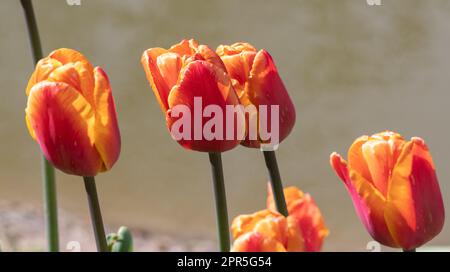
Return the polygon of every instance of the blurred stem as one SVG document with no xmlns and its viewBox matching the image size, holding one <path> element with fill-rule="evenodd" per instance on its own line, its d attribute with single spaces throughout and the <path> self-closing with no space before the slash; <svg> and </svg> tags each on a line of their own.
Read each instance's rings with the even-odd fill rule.
<svg viewBox="0 0 450 272">
<path fill-rule="evenodd" d="M 226 193 L 225 189 L 223 171 L 222 164 L 221 153 L 217 152 L 209 152 L 209 158 L 211 166 L 213 181 L 215 197 L 216 215 L 217 219 L 218 235 L 221 252 L 230 252 L 230 238 L 228 218 L 226 198 Z"/>
<path fill-rule="evenodd" d="M 284 195 L 283 187 L 278 166 L 276 156 L 274 151 L 263 151 L 264 156 L 266 165 L 269 173 L 270 181 L 276 207 L 279 213 L 287 217 L 288 216 L 288 212 Z"/>
<path fill-rule="evenodd" d="M 43 155 L 42 160 L 43 185 L 45 202 L 45 212 L 46 230 L 48 245 L 48 251 L 53 252 L 59 251 L 58 225 L 57 212 L 57 199 L 56 195 L 55 172 L 53 167 Z M 24 11 L 33 57 L 34 64 L 37 63 L 42 57 L 42 49 L 39 34 L 35 17 L 31 0 L 20 0 Z"/>
<path fill-rule="evenodd" d="M 409 250 L 403 249 L 403 252 L 416 252 L 416 248 L 414 248 Z"/>
<path fill-rule="evenodd" d="M 97 246 L 97 250 L 100 252 L 108 252 L 108 249 L 105 232 L 100 208 L 97 191 L 95 183 L 95 177 L 83 177 L 84 181 L 89 204 L 90 214 Z"/>
</svg>

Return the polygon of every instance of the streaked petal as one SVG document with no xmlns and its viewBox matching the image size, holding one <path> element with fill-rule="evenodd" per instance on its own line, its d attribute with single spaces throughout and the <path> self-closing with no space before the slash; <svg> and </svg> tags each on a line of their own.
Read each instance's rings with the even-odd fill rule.
<svg viewBox="0 0 450 272">
<path fill-rule="evenodd" d="M 198 44 L 194 39 L 189 39 L 191 40 L 184 39 L 179 43 L 172 46 L 169 50 L 171 52 L 176 53 L 181 56 L 189 56 L 194 55 L 199 45 Z"/>
<path fill-rule="evenodd" d="M 234 239 L 236 239 L 240 236 L 246 233 L 251 232 L 260 221 L 266 219 L 276 219 L 282 217 L 279 213 L 267 210 L 263 210 L 252 214 L 245 215 L 241 215 L 235 218 L 232 223 L 231 227 L 231 231 Z"/>
<path fill-rule="evenodd" d="M 260 50 L 254 58 L 253 64 L 245 91 L 252 104 L 258 107 L 262 105 L 268 105 L 266 106 L 279 105 L 279 142 L 283 141 L 288 136 L 295 124 L 296 114 L 295 108 L 279 74 L 272 58 L 268 52 L 264 50 Z M 267 118 L 267 125 L 270 129 L 271 125 L 270 118 Z M 242 144 L 249 146 L 254 146 L 247 141 Z"/>
<path fill-rule="evenodd" d="M 242 52 L 241 54 L 228 56 L 223 56 L 222 59 L 231 78 L 235 79 L 239 83 L 236 90 L 238 94 L 241 101 L 243 100 L 245 104 L 243 105 L 247 105 L 251 103 L 247 95 L 244 91 L 245 84 L 249 78 L 250 74 L 256 54 L 256 52 Z"/>
<path fill-rule="evenodd" d="M 93 68 L 89 61 L 84 57 L 84 55 L 77 51 L 72 49 L 66 48 L 61 48 L 54 51 L 49 54 L 49 58 L 51 58 L 57 60 L 62 64 L 81 62 L 83 63 L 90 68 L 89 70 L 93 71 Z"/>
<path fill-rule="evenodd" d="M 288 252 L 305 252 L 305 240 L 300 228 L 298 226 L 298 222 L 297 218 L 289 216 L 287 219 L 288 228 L 288 232 L 287 245 L 286 247 Z"/>
<path fill-rule="evenodd" d="M 395 247 L 399 246 L 394 241 L 385 221 L 384 214 L 386 207 L 386 198 L 375 188 L 373 184 L 366 180 L 357 171 L 350 170 L 350 177 L 351 183 L 348 184 L 347 188 L 352 198 L 356 210 L 361 220 L 372 237 L 379 242 L 385 245 Z"/>
<path fill-rule="evenodd" d="M 178 54 L 172 53 L 167 53 L 159 55 L 156 59 L 156 62 L 161 76 L 165 82 L 168 89 L 172 89 L 173 86 L 177 84 L 178 79 L 180 71 L 182 67 L 182 62 L 181 58 Z"/>
<path fill-rule="evenodd" d="M 348 151 L 348 162 L 349 168 L 350 168 L 358 172 L 367 180 L 371 182 L 372 182 L 371 175 L 368 167 L 363 155 L 362 150 L 362 146 L 369 140 L 369 136 L 362 136 L 357 139 L 354 142 L 351 146 Z"/>
<path fill-rule="evenodd" d="M 341 156 L 336 153 L 333 153 L 330 159 L 332 167 L 343 181 L 352 199 L 356 211 L 361 221 L 368 231 L 371 236 L 381 243 L 390 246 L 394 246 L 396 245 L 391 236 L 384 219 L 384 211 L 386 203 L 385 197 L 368 181 L 362 176 L 359 170 L 354 170 L 348 166 Z"/>
<path fill-rule="evenodd" d="M 406 143 L 402 152 L 394 169 L 388 195 L 388 202 L 385 215 L 389 228 L 397 242 L 402 248 L 409 249 L 415 248 L 422 245 L 430 240 L 440 232 L 443 226 L 445 214 L 443 202 L 433 162 L 430 154 L 423 140 L 419 138 L 412 138 L 411 142 Z"/>
<path fill-rule="evenodd" d="M 40 60 L 37 64 L 35 70 L 32 75 L 28 83 L 26 90 L 26 95 L 28 96 L 31 89 L 35 84 L 44 80 L 46 80 L 52 71 L 61 66 L 61 63 L 58 61 L 47 57 Z"/>
<path fill-rule="evenodd" d="M 235 106 L 240 104 L 232 86 L 229 78 L 225 72 L 208 62 L 199 60 L 189 63 L 182 71 L 181 77 L 178 85 L 173 88 L 170 93 L 168 99 L 168 103 L 170 110 L 177 105 L 184 105 L 188 107 L 193 115 L 194 111 L 194 98 L 201 98 L 203 108 L 209 105 L 219 106 L 223 113 L 226 113 L 226 106 L 229 105 Z M 221 152 L 229 150 L 237 146 L 241 142 L 238 139 L 226 140 L 225 130 L 223 130 L 223 140 L 213 140 L 209 141 L 203 140 L 186 140 L 184 139 L 178 142 L 186 148 L 198 151 L 221 151 Z M 167 117 L 168 126 L 170 131 L 173 124 L 176 120 L 171 118 L 170 113 Z M 212 118 L 207 117 L 203 117 L 202 125 L 206 123 Z M 224 114 L 222 123 L 227 125 L 227 116 Z M 194 118 L 191 118 L 191 127 L 195 129 Z M 194 129 L 191 130 L 191 139 L 194 139 Z M 236 132 L 236 122 L 234 122 Z"/>
<path fill-rule="evenodd" d="M 73 64 L 78 73 L 80 79 L 81 85 L 80 87 L 83 94 L 86 99 L 92 104 L 95 104 L 93 103 L 94 97 L 94 86 L 95 82 L 92 65 L 90 63 L 82 62 L 78 61 Z"/>
<path fill-rule="evenodd" d="M 46 81 L 66 83 L 82 94 L 81 87 L 80 77 L 78 73 L 78 72 L 73 65 L 74 64 L 67 64 L 57 68 L 50 73 Z"/>
<path fill-rule="evenodd" d="M 119 157 L 121 146 L 121 141 L 116 112 L 115 105 L 108 77 L 101 67 L 96 67 L 94 70 L 95 84 L 94 96 L 95 102 L 95 113 L 96 117 L 95 126 L 95 146 L 102 159 L 104 166 L 104 170 L 110 170 Z"/>
<path fill-rule="evenodd" d="M 36 85 L 31 89 L 26 110 L 27 117 L 42 151 L 47 159 L 56 167 L 62 171 L 71 174 L 83 176 L 95 176 L 100 169 L 102 162 L 97 151 L 94 147 L 94 129 L 95 117 L 93 109 L 82 95 L 72 87 L 64 83 L 56 83 L 44 81 Z"/>
<path fill-rule="evenodd" d="M 166 113 L 169 108 L 168 103 L 168 98 L 170 90 L 159 70 L 157 62 L 158 57 L 163 54 L 168 53 L 168 51 L 162 48 L 152 48 L 145 51 L 142 56 L 141 60 L 145 73 L 155 95 L 157 99 L 164 114 Z"/>
<path fill-rule="evenodd" d="M 265 236 L 257 232 L 250 232 L 241 236 L 233 243 L 232 252 L 286 252 L 286 250 L 282 244 L 275 239 L 269 237 L 265 237 Z"/>
<path fill-rule="evenodd" d="M 203 60 L 204 60 L 212 64 L 218 68 L 222 69 L 225 73 L 226 72 L 226 68 L 223 62 L 220 57 L 216 54 L 217 53 L 208 47 L 209 46 L 203 45 L 199 45 L 197 49 L 197 54 L 200 54 Z"/>
<path fill-rule="evenodd" d="M 275 217 L 269 216 L 257 222 L 253 228 L 253 231 L 260 233 L 266 237 L 270 237 L 275 239 L 284 245 L 287 243 L 287 235 L 288 231 L 286 218 L 282 216 Z"/>
<path fill-rule="evenodd" d="M 369 169 L 371 175 L 371 179 L 375 187 L 384 195 L 386 195 L 388 185 L 388 181 L 390 177 L 392 168 L 394 167 L 393 155 L 391 152 L 391 147 L 387 141 L 383 140 L 372 140 L 365 142 L 362 146 L 362 151 L 363 157 Z"/>
<path fill-rule="evenodd" d="M 309 194 L 305 194 L 302 198 L 298 199 L 291 204 L 291 208 L 289 214 L 290 219 L 291 217 L 291 227 L 297 227 L 299 230 L 304 240 L 304 246 L 303 250 L 307 252 L 316 252 L 321 250 L 324 238 L 328 235 L 329 231 L 325 226 L 324 220 L 319 208 L 313 199 Z"/>
</svg>

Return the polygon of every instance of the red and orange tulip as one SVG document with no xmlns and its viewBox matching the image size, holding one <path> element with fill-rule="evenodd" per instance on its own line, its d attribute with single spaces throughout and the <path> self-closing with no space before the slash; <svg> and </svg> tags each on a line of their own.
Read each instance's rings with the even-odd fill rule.
<svg viewBox="0 0 450 272">
<path fill-rule="evenodd" d="M 260 106 L 268 106 L 267 113 L 270 117 L 270 106 L 275 105 L 279 106 L 279 130 L 278 141 L 281 142 L 288 136 L 294 126 L 296 117 L 295 108 L 279 74 L 271 55 L 265 49 L 257 51 L 253 46 L 248 43 L 236 43 L 232 45 L 220 45 L 216 51 L 223 61 L 232 80 L 233 85 L 239 97 L 241 103 L 245 106 L 255 106 L 255 110 L 260 110 Z M 241 144 L 248 147 L 259 148 L 261 144 L 266 143 L 265 139 L 261 138 L 260 131 L 261 127 L 258 126 L 258 134 L 256 138 L 247 133 L 247 137 Z M 251 124 L 248 122 L 255 116 L 250 116 L 246 118 L 248 131 Z M 267 118 L 267 129 L 271 129 L 271 118 Z M 260 120 L 260 112 L 258 111 L 258 122 L 254 124 L 259 124 Z"/>
<path fill-rule="evenodd" d="M 222 139 L 205 139 L 201 134 L 199 138 L 194 134 L 195 122 L 194 112 L 200 109 L 194 109 L 194 98 L 202 98 L 202 108 L 211 105 L 219 106 L 222 112 L 226 112 L 226 105 L 239 106 L 239 101 L 223 63 L 219 56 L 206 45 L 199 45 L 194 39 L 184 40 L 168 49 L 158 48 L 152 48 L 145 51 L 141 59 L 147 77 L 163 112 L 166 116 L 167 125 L 173 136 L 172 127 L 178 118 L 172 116 L 173 110 L 176 106 L 186 106 L 190 111 L 190 130 L 185 137 L 176 140 L 185 148 L 198 151 L 209 152 L 221 152 L 229 150 L 237 146 L 241 140 L 237 136 L 229 140 L 224 133 Z M 207 123 L 211 118 L 202 116 L 201 124 Z M 224 113 L 221 124 L 227 124 L 227 117 Z M 234 122 L 236 131 L 237 122 Z M 183 126 L 183 130 L 189 128 Z"/>
<path fill-rule="evenodd" d="M 371 236 L 380 243 L 391 247 L 402 248 L 406 250 L 414 249 L 424 244 L 441 232 L 444 222 L 444 206 L 432 158 L 424 141 L 418 137 L 414 137 L 409 141 L 405 141 L 403 137 L 393 132 L 384 132 L 369 136 L 362 136 L 353 143 L 348 152 L 348 163 L 339 155 L 334 152 L 331 156 L 331 164 L 337 174 L 343 181 L 352 199 L 357 213 Z"/>
<path fill-rule="evenodd" d="M 275 211 L 275 205 L 270 191 L 267 203 L 267 209 L 248 215 L 243 215 L 236 217 L 233 221 L 231 229 L 235 240 L 232 251 L 243 252 L 294 252 L 305 251 L 309 252 L 320 251 L 323 243 L 323 239 L 328 235 L 328 231 L 324 224 L 323 218 L 319 209 L 309 194 L 305 194 L 296 187 L 289 187 L 284 190 L 290 215 L 287 218 Z"/>
<path fill-rule="evenodd" d="M 29 81 L 26 91 L 28 98 L 26 113 L 26 120 L 30 134 L 39 144 L 42 151 L 47 159 L 57 168 L 66 173 L 83 176 L 95 176 L 98 172 L 102 172 L 110 169 L 118 159 L 121 143 L 114 102 L 108 78 L 102 68 L 92 66 L 88 60 L 80 53 L 74 50 L 62 48 L 52 52 L 48 57 L 44 58 L 37 63 L 36 68 Z"/>
</svg>

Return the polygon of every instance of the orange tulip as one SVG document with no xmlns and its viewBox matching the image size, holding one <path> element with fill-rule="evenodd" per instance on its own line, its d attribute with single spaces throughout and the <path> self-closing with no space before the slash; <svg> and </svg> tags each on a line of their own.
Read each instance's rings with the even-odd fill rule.
<svg viewBox="0 0 450 272">
<path fill-rule="evenodd" d="M 219 116 L 206 116 L 199 111 L 203 111 L 203 107 L 216 106 L 224 113 L 227 106 L 239 106 L 239 101 L 223 63 L 219 56 L 207 46 L 198 44 L 194 39 L 182 41 L 167 50 L 162 48 L 152 48 L 145 51 L 141 59 L 146 75 L 164 114 L 166 115 L 166 122 L 172 137 L 184 147 L 193 150 L 207 152 L 220 152 L 232 149 L 238 145 L 242 139 L 237 138 L 238 122 L 233 122 L 234 133 L 232 137 L 227 137 L 225 126 L 230 121 L 226 114 Z M 214 119 L 218 127 L 215 127 L 215 137 L 206 138 L 204 132 L 207 128 L 207 124 Z M 201 99 L 201 109 L 196 108 L 196 99 Z M 187 118 L 182 126 L 178 124 L 182 118 Z M 183 111 L 183 115 L 179 117 L 179 111 Z"/>
<path fill-rule="evenodd" d="M 37 63 L 36 68 L 29 81 L 26 91 L 28 98 L 26 113 L 26 120 L 30 134 L 39 144 L 42 151 L 47 159 L 57 168 L 66 173 L 83 176 L 95 176 L 98 172 L 102 172 L 110 169 L 118 159 L 121 143 L 114 102 L 108 78 L 105 72 L 99 67 L 94 68 L 82 54 L 74 50 L 62 48 L 52 52 L 48 57 L 44 58 Z"/>
<path fill-rule="evenodd" d="M 353 143 L 348 152 L 348 163 L 343 160 L 341 156 L 336 153 L 331 154 L 331 164 L 337 174 L 343 181 L 352 199 L 357 213 L 371 236 L 380 243 L 391 247 L 402 248 L 406 250 L 414 249 L 429 241 L 441 231 L 444 223 L 444 206 L 432 158 L 424 141 L 418 137 L 414 137 L 409 141 L 405 141 L 403 137 L 393 132 L 384 132 L 369 136 L 362 136 Z"/>
<path fill-rule="evenodd" d="M 284 193 L 289 215 L 288 218 L 292 218 L 292 222 L 298 230 L 303 238 L 304 247 L 303 251 L 312 252 L 320 251 L 322 247 L 324 238 L 330 233 L 325 226 L 324 220 L 319 208 L 310 194 L 304 193 L 296 187 L 292 186 L 284 189 Z M 268 186 L 269 194 L 267 201 L 267 208 L 273 211 L 277 211 L 270 186 Z"/>
<path fill-rule="evenodd" d="M 247 43 L 236 43 L 232 45 L 220 45 L 216 51 L 223 61 L 232 79 L 232 82 L 242 104 L 247 107 L 254 106 L 257 112 L 257 118 L 252 114 L 246 117 L 247 127 L 247 137 L 242 143 L 244 146 L 258 148 L 263 144 L 272 143 L 266 136 L 262 137 L 262 127 L 259 122 L 266 122 L 266 130 L 272 129 L 271 106 L 279 106 L 278 144 L 284 140 L 289 134 L 294 126 L 296 117 L 295 108 L 279 74 L 271 55 L 265 49 L 258 51 L 251 45 Z M 267 106 L 266 116 L 261 116 L 261 106 Z M 251 132 L 252 128 L 257 131 L 257 135 L 253 136 Z"/>
<path fill-rule="evenodd" d="M 233 236 L 235 240 L 232 251 L 243 252 L 298 252 L 303 251 L 312 252 L 321 250 L 324 237 L 328 236 L 328 231 L 324 225 L 323 219 L 319 209 L 309 194 L 305 194 L 295 187 L 289 187 L 284 190 L 287 201 L 289 211 L 289 215 L 287 218 L 277 212 L 273 200 L 272 194 L 269 192 L 268 202 L 267 200 L 268 209 L 257 212 L 253 214 L 239 216 L 234 219 L 231 227 Z"/>
</svg>

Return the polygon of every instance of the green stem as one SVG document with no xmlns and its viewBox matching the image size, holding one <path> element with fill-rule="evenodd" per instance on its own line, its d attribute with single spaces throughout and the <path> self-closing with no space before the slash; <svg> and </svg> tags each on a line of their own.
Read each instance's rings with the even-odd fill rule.
<svg viewBox="0 0 450 272">
<path fill-rule="evenodd" d="M 221 153 L 215 152 L 209 152 L 209 158 L 211 166 L 214 188 L 217 223 L 218 231 L 218 235 L 220 247 L 221 252 L 230 252 L 230 238 L 228 218 L 226 198 L 226 193 L 225 189 L 223 171 L 222 164 Z"/>
<path fill-rule="evenodd" d="M 21 0 L 22 7 L 23 7 L 26 20 L 31 47 L 34 61 L 34 63 L 36 63 L 43 57 L 41 43 L 35 16 L 31 0 Z"/>
<path fill-rule="evenodd" d="M 43 156 L 42 161 L 43 186 L 44 190 L 46 231 L 48 244 L 48 250 L 51 252 L 55 252 L 59 251 L 58 219 L 57 216 L 57 204 L 56 189 L 54 168 Z M 20 0 L 24 11 L 32 52 L 34 63 L 36 63 L 43 57 L 39 34 L 35 17 L 31 0 Z"/>
<path fill-rule="evenodd" d="M 95 183 L 95 177 L 83 177 L 84 181 L 89 204 L 90 214 L 97 246 L 97 250 L 100 252 L 108 252 L 108 249 L 105 232 L 100 208 L 97 191 Z"/>
<path fill-rule="evenodd" d="M 416 252 L 416 248 L 414 248 L 409 250 L 403 249 L 403 252 Z"/>
<path fill-rule="evenodd" d="M 268 170 L 273 194 L 276 207 L 279 213 L 287 217 L 288 215 L 288 211 L 284 195 L 283 187 L 278 166 L 276 156 L 274 151 L 263 151 L 264 156 L 266 165 Z"/>
<path fill-rule="evenodd" d="M 57 196 L 55 180 L 55 171 L 52 165 L 48 162 L 44 156 L 42 156 L 44 189 L 45 208 L 46 222 L 46 231 L 48 243 L 48 250 L 51 252 L 58 252 L 59 250 L 58 220 L 57 205 Z"/>
</svg>

